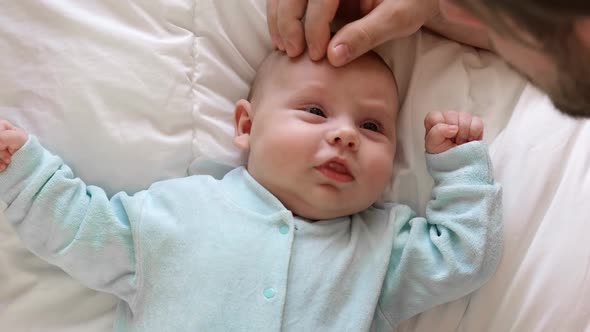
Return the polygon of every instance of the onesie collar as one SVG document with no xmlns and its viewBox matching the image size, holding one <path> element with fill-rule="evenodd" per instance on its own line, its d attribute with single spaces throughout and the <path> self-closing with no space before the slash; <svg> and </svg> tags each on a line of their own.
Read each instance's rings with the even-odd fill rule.
<svg viewBox="0 0 590 332">
<path fill-rule="evenodd" d="M 262 215 L 268 216 L 277 214 L 287 214 L 292 215 L 278 199 L 251 176 L 244 166 L 240 166 L 228 172 L 221 181 L 223 186 L 224 195 L 235 204 Z"/>
</svg>

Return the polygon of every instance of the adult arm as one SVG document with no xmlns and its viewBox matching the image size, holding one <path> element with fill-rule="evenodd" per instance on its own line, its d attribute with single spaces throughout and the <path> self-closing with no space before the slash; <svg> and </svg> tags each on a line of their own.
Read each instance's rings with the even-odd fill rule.
<svg viewBox="0 0 590 332">
<path fill-rule="evenodd" d="M 451 22 L 440 13 L 425 23 L 424 27 L 432 31 L 449 39 L 468 45 L 483 49 L 492 51 L 492 46 L 484 28 L 461 24 Z"/>
</svg>

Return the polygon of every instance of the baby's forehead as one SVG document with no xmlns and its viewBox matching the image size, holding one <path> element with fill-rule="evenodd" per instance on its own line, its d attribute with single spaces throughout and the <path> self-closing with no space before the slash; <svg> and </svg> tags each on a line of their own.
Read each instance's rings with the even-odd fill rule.
<svg viewBox="0 0 590 332">
<path fill-rule="evenodd" d="M 372 52 L 363 55 L 349 64 L 342 67 L 334 67 L 325 59 L 318 61 L 312 61 L 306 53 L 296 58 L 291 58 L 281 52 L 275 51 L 267 57 L 258 69 L 257 76 L 252 87 L 251 96 L 257 95 L 261 98 L 260 91 L 253 90 L 263 90 L 267 93 L 274 90 L 285 88 L 289 90 L 304 85 L 328 85 L 324 88 L 331 88 L 335 85 L 354 87 L 359 86 L 365 87 L 370 86 L 373 94 L 377 97 L 391 99 L 394 104 L 398 105 L 397 87 L 393 73 L 380 56 Z"/>
<path fill-rule="evenodd" d="M 293 78 L 304 80 L 315 75 L 325 74 L 324 77 L 350 78 L 350 76 L 355 77 L 386 77 L 391 80 L 392 84 L 396 85 L 392 72 L 389 67 L 380 56 L 373 52 L 366 53 L 349 64 L 341 67 L 333 67 L 326 58 L 318 61 L 312 61 L 306 53 L 298 57 L 292 58 L 283 53 L 277 52 L 273 52 L 264 62 L 260 67 L 257 75 L 263 80 L 267 80 L 272 78 L 289 80 Z M 344 81 L 346 84 L 350 81 Z M 355 83 L 354 80 L 349 83 Z"/>
</svg>

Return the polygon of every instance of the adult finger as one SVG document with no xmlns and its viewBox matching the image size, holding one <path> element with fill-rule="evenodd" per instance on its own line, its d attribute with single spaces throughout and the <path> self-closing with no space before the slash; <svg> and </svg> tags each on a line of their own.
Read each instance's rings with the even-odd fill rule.
<svg viewBox="0 0 590 332">
<path fill-rule="evenodd" d="M 302 19 L 305 13 L 307 2 L 306 0 L 282 0 L 278 3 L 277 14 L 277 27 L 279 36 L 281 39 L 285 50 L 290 57 L 294 57 L 299 55 L 305 50 L 305 39 Z"/>
<path fill-rule="evenodd" d="M 267 0 L 266 4 L 267 22 L 269 33 L 273 44 L 280 50 L 284 51 L 284 47 L 279 33 L 277 24 L 278 6 L 278 0 Z"/>
<path fill-rule="evenodd" d="M 318 60 L 324 57 L 331 35 L 330 26 L 335 17 L 339 4 L 340 0 L 309 0 L 308 3 L 304 21 L 304 29 L 307 46 L 310 57 L 314 60 Z"/>
<path fill-rule="evenodd" d="M 431 11 L 419 8 L 425 4 L 415 1 L 385 0 L 377 5 L 365 16 L 344 26 L 331 40 L 327 52 L 328 58 L 334 66 L 341 66 L 355 59 L 359 56 L 390 39 L 407 36 L 417 31 L 429 17 Z"/>
</svg>

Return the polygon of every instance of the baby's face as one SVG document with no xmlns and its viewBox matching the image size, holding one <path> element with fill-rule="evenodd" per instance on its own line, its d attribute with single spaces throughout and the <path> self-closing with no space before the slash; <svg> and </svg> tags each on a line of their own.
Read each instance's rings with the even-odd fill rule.
<svg viewBox="0 0 590 332">
<path fill-rule="evenodd" d="M 247 167 L 250 174 L 295 214 L 312 220 L 333 218 L 352 214 L 364 210 L 378 199 L 391 179 L 396 142 L 395 124 L 398 107 L 397 89 L 392 75 L 384 64 L 374 59 L 375 55 L 365 56 L 345 67 L 335 68 L 325 61 L 313 62 L 305 55 L 294 60 L 281 56 L 260 88 L 259 98 L 252 107 L 250 131 L 248 137 L 249 153 Z"/>
</svg>

